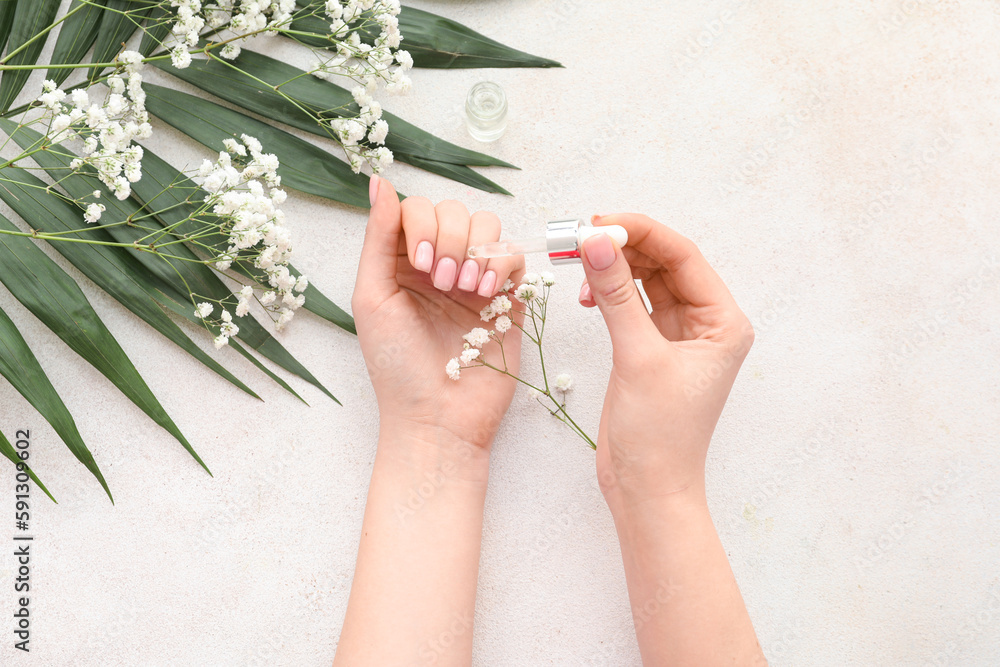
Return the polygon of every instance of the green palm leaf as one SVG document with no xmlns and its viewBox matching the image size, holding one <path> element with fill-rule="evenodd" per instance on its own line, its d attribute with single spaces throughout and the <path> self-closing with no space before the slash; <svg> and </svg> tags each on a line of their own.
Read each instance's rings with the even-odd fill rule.
<svg viewBox="0 0 1000 667">
<path fill-rule="evenodd" d="M 75 64 L 80 63 L 95 41 L 101 21 L 103 0 L 73 0 L 69 10 L 72 14 L 63 22 L 51 56 L 49 60 L 50 64 Z M 73 70 L 69 68 L 49 68 L 46 77 L 61 85 Z"/>
<path fill-rule="evenodd" d="M 219 301 L 232 297 L 232 291 L 219 278 L 217 274 L 184 245 L 171 245 L 170 254 L 185 259 L 173 260 L 137 250 L 129 250 L 139 262 L 168 289 L 158 288 L 157 300 L 195 323 L 201 323 L 194 315 L 188 291 L 196 293 L 207 299 Z M 51 149 L 36 153 L 33 157 L 37 163 L 54 177 L 59 179 L 59 184 L 75 199 L 83 199 L 95 190 L 103 191 L 102 200 L 107 209 L 105 216 L 111 220 L 143 220 L 135 225 L 119 225 L 107 227 L 106 232 L 119 243 L 130 244 L 148 237 L 150 233 L 163 235 L 163 225 L 149 216 L 143 217 L 142 205 L 131 198 L 119 202 L 95 176 L 81 174 L 63 175 L 70 171 L 69 164 L 75 156 L 58 145 Z M 314 385 L 329 397 L 339 403 L 335 396 L 282 346 L 250 315 L 233 318 L 240 330 L 238 338 L 283 368 Z M 26 146 L 35 143 L 41 136 L 26 127 L 12 134 L 15 141 Z"/>
<path fill-rule="evenodd" d="M 164 5 L 155 5 L 149 13 L 139 48 L 139 53 L 147 58 L 156 48 L 160 46 L 167 35 L 174 15 Z"/>
<path fill-rule="evenodd" d="M 96 324 L 94 328 L 73 337 L 59 330 L 54 330 L 71 348 L 93 365 L 154 421 L 174 436 L 208 472 L 207 467 L 159 403 L 117 342 L 103 324 Z M 0 188 L 0 197 L 35 229 L 46 231 L 62 231 L 79 228 L 80 211 L 49 190 L 43 182 L 21 169 L 8 167 L 1 172 L 4 179 L 4 187 Z M 60 241 L 53 246 L 63 252 L 62 246 L 72 246 L 78 244 Z M 86 254 L 91 262 L 97 253 L 92 251 Z M 88 236 L 102 230 L 87 230 Z M 142 274 L 141 267 L 134 275 Z"/>
<path fill-rule="evenodd" d="M 101 321 L 80 289 L 71 278 L 26 237 L 0 234 L 0 280 L 23 305 L 64 340 L 87 336 L 102 329 Z M 96 477 L 110 498 L 114 502 L 107 484 L 93 457 L 79 433 L 74 420 L 25 342 L 7 316 L 0 310 L 0 372 L 38 411 L 51 425 L 76 458 Z M 0 230 L 19 231 L 9 220 L 0 215 Z"/>
<path fill-rule="evenodd" d="M 0 0 L 0 53 L 2 53 L 11 32 L 16 5 L 17 0 Z"/>
<path fill-rule="evenodd" d="M 0 453 L 16 465 L 23 464 L 26 472 L 30 477 L 47 496 L 55 502 L 55 499 L 42 482 L 38 478 L 29 465 L 21 460 L 16 451 L 4 434 L 0 431 Z M 0 333 L 0 338 L 5 334 Z"/>
<path fill-rule="evenodd" d="M 149 2 L 142 0 L 106 0 L 106 5 L 98 32 L 91 62 L 96 63 L 111 62 L 124 47 L 124 45 L 139 27 L 151 9 Z M 96 80 L 104 68 L 97 67 L 91 70 L 91 79 Z"/>
<path fill-rule="evenodd" d="M 33 39 L 52 23 L 61 0 L 18 0 L 16 9 L 13 16 L 13 24 L 7 57 L 3 60 L 4 64 L 12 66 L 34 65 L 45 43 L 45 38 Z M 6 112 L 23 87 L 32 71 L 28 69 L 5 70 L 0 80 L 0 112 Z M 23 46 L 25 47 L 12 55 L 8 55 Z"/>
<path fill-rule="evenodd" d="M 225 138 L 239 137 L 242 132 L 253 136 L 261 141 L 267 151 L 275 154 L 280 162 L 279 173 L 283 184 L 298 190 L 358 207 L 368 207 L 368 177 L 353 173 L 346 163 L 320 148 L 284 131 L 209 101 L 188 94 L 151 84 L 144 84 L 148 111 L 209 148 L 219 151 Z"/>
<path fill-rule="evenodd" d="M 195 210 L 195 205 L 189 199 L 187 193 L 201 192 L 197 184 L 161 158 L 147 151 L 143 158 L 143 178 L 133 185 L 133 196 L 145 204 L 148 210 L 160 210 L 157 216 L 163 225 L 173 230 L 174 236 L 178 238 L 200 230 L 196 224 L 187 220 Z M 305 308 L 315 314 L 352 333 L 356 333 L 353 318 L 310 283 L 304 293 L 306 297 Z M 199 241 L 222 252 L 228 245 L 228 239 L 221 233 L 201 236 Z M 240 264 L 233 268 L 259 282 L 267 281 L 263 271 L 254 271 Z M 289 270 L 294 274 L 302 273 L 289 264 Z"/>
<path fill-rule="evenodd" d="M 404 6 L 399 15 L 399 27 L 403 37 L 402 47 L 411 53 L 416 67 L 435 68 L 460 68 L 561 67 L 561 63 L 510 48 L 459 23 L 426 11 Z M 299 40 L 311 46 L 325 47 L 330 45 L 329 32 L 329 21 L 322 16 L 322 2 L 299 2 L 300 6 L 306 5 L 297 15 L 292 24 L 293 28 L 307 34 L 297 36 Z M 369 44 L 376 34 L 370 31 L 366 36 Z M 320 16 L 311 15 L 318 10 Z"/>
<path fill-rule="evenodd" d="M 319 79 L 296 67 L 262 54 L 244 49 L 239 57 L 230 63 L 215 59 L 193 60 L 188 68 L 178 70 L 163 60 L 151 64 L 216 96 L 272 119 L 321 136 L 330 136 L 329 132 L 318 126 L 317 116 L 325 120 L 337 117 L 355 117 L 360 110 L 349 90 L 333 83 Z M 388 112 L 382 112 L 391 129 L 385 144 L 393 151 L 458 165 L 516 167 L 500 159 L 461 147 L 441 139 Z"/>
<path fill-rule="evenodd" d="M 187 69 L 177 69 L 162 61 L 152 64 L 203 90 L 265 117 L 323 137 L 331 138 L 331 129 L 321 122 L 339 116 L 356 116 L 359 110 L 350 92 L 344 88 L 308 75 L 304 71 L 258 53 L 244 50 L 238 59 L 231 64 L 214 59 L 193 61 Z M 390 113 L 384 111 L 383 116 L 391 128 L 384 144 L 392 150 L 396 159 L 488 192 L 510 194 L 507 190 L 465 165 L 515 167 L 502 160 L 444 141 Z"/>
</svg>

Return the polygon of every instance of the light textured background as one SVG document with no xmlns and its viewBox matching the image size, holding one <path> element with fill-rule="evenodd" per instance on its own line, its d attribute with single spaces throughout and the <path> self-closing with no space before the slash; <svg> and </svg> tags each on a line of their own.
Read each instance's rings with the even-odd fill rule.
<svg viewBox="0 0 1000 667">
<path fill-rule="evenodd" d="M 468 86 L 487 76 L 506 87 L 512 108 L 509 131 L 489 151 L 524 168 L 488 172 L 518 196 L 487 195 L 402 165 L 390 172 L 400 190 L 498 211 L 511 233 L 535 232 L 543 219 L 630 209 L 648 213 L 696 239 L 754 323 L 759 334 L 716 433 L 708 470 L 711 507 L 765 651 L 774 665 L 994 665 L 1000 663 L 1000 544 L 997 448 L 1000 306 L 997 141 L 1000 4 L 984 0 L 855 0 L 836 4 L 768 1 L 640 2 L 510 0 L 487 2 L 419 2 L 513 45 L 563 61 L 563 70 L 416 71 L 410 96 L 385 100 L 387 108 L 445 138 L 480 149 L 465 133 L 460 108 Z M 267 400 L 257 404 L 177 350 L 93 288 L 90 298 L 170 413 L 217 475 L 213 478 L 2 290 L 0 303 L 21 327 L 75 416 L 117 498 L 115 507 L 44 422 L 10 387 L 0 388 L 2 429 L 31 428 L 33 461 L 62 503 L 57 508 L 35 493 L 31 655 L 12 650 L 12 556 L 0 557 L 0 663 L 42 665 L 329 665 L 347 601 L 378 419 L 356 340 L 304 314 L 281 339 L 345 404 L 339 408 L 303 382 L 292 382 L 313 407 L 302 406 L 229 351 L 220 355 Z M 638 661 L 615 532 L 594 481 L 593 454 L 520 394 L 499 433 L 487 506 L 475 636 L 476 665 L 635 665 Z M 362 213 L 296 193 L 286 205 L 301 249 L 296 263 L 338 303 L 349 304 L 365 219 Z M 550 340 L 552 367 L 577 376 L 571 405 L 595 431 L 610 349 L 598 315 L 575 305 L 580 268 L 559 268 Z M 159 123 L 153 144 L 180 166 L 200 160 L 206 151 Z M 0 505 L 13 512 L 13 473 L 7 470 Z"/>
</svg>

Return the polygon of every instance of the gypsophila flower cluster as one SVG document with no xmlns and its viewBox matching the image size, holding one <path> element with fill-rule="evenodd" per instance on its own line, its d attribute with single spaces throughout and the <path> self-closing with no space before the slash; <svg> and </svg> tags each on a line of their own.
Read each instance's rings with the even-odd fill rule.
<svg viewBox="0 0 1000 667">
<path fill-rule="evenodd" d="M 141 55 L 134 51 L 123 51 L 118 58 L 119 65 L 105 81 L 109 91 L 101 103 L 92 101 L 87 90 L 77 89 L 68 94 L 59 88 L 54 81 L 45 80 L 37 103 L 46 110 L 40 120 L 48 123 L 47 139 L 54 144 L 75 138 L 83 141 L 82 156 L 74 159 L 69 166 L 76 171 L 87 165 L 94 167 L 100 180 L 122 201 L 131 194 L 131 184 L 140 179 L 143 149 L 132 140 L 148 138 L 152 132 L 145 106 L 145 99 L 140 72 L 143 66 Z M 100 219 L 104 206 L 95 202 L 87 207 L 85 216 L 86 222 L 95 223 Z"/>
<path fill-rule="evenodd" d="M 304 304 L 305 296 L 301 293 L 309 286 L 305 276 L 294 276 L 289 272 L 288 265 L 292 250 L 290 229 L 284 225 L 284 214 L 280 207 L 287 195 L 280 187 L 279 164 L 276 155 L 264 153 L 260 143 L 256 138 L 243 134 L 240 141 L 231 138 L 224 141 L 225 148 L 215 162 L 205 160 L 198 171 L 202 188 L 208 193 L 204 208 L 211 211 L 213 223 L 228 237 L 229 247 L 215 259 L 215 267 L 221 271 L 229 270 L 234 262 L 248 262 L 265 273 L 268 282 L 257 301 L 276 317 L 276 329 L 281 330 L 293 318 L 294 312 Z M 253 286 L 244 286 L 240 292 L 235 312 L 238 317 L 246 316 L 252 299 L 257 298 Z M 229 312 L 222 310 L 221 334 L 216 339 L 216 344 L 222 346 L 238 330 L 227 317 Z M 204 303 L 198 306 L 198 316 L 205 320 L 211 311 L 201 315 Z"/>
<path fill-rule="evenodd" d="M 325 4 L 325 15 L 331 20 L 330 35 L 338 44 L 333 56 L 320 58 L 313 68 L 313 74 L 321 78 L 326 78 L 333 74 L 350 77 L 373 93 L 379 81 L 385 82 L 387 91 L 391 93 L 408 91 L 412 83 L 406 73 L 413 67 L 413 60 L 409 53 L 398 48 L 402 40 L 398 19 L 400 8 L 399 0 L 328 0 Z M 378 25 L 380 31 L 371 44 L 362 43 L 360 31 L 372 24 Z"/>
<path fill-rule="evenodd" d="M 553 274 L 545 272 L 540 274 L 526 273 L 517 286 L 508 279 L 498 294 L 479 312 L 482 322 L 492 323 L 492 330 L 477 326 L 463 336 L 463 349 L 459 356 L 448 360 L 444 371 L 451 380 L 459 380 L 465 368 L 485 367 L 509 376 L 528 388 L 529 395 L 586 441 L 590 447 L 596 448 L 594 441 L 579 427 L 566 411 L 566 396 L 573 386 L 573 378 L 568 374 L 560 374 L 550 383 L 545 373 L 545 364 L 542 346 L 549 294 L 549 290 L 556 282 Z M 510 372 L 503 349 L 505 334 L 513 327 L 517 327 L 525 337 L 537 345 L 541 362 L 542 382 L 531 382 Z M 499 349 L 499 359 L 486 359 L 485 348 L 492 340 Z M 516 309 L 511 297 L 524 306 L 524 310 Z M 517 315 L 522 324 L 515 321 Z"/>
<path fill-rule="evenodd" d="M 176 41 L 171 50 L 171 61 L 175 67 L 182 69 L 190 65 L 191 60 L 190 49 L 198 45 L 202 30 L 207 27 L 219 31 L 215 36 L 215 41 L 226 42 L 218 51 L 220 57 L 231 60 L 237 58 L 242 48 L 237 42 L 251 35 L 260 34 L 273 34 L 277 29 L 290 23 L 296 5 L 295 0 L 217 0 L 203 3 L 199 0 L 170 0 L 170 6 L 176 9 L 176 20 L 170 29 Z"/>
<path fill-rule="evenodd" d="M 363 163 L 367 162 L 375 173 L 379 173 L 393 162 L 393 153 L 383 145 L 389 129 L 386 121 L 381 119 L 382 113 L 381 105 L 372 98 L 367 88 L 358 85 L 352 92 L 354 99 L 360 108 L 359 116 L 352 118 L 336 118 L 329 121 L 331 129 L 344 148 L 353 171 L 358 174 Z"/>
</svg>

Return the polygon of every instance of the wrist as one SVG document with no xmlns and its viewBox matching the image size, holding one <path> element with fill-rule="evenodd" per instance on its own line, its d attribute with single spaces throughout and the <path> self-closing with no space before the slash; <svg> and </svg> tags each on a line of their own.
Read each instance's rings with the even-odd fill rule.
<svg viewBox="0 0 1000 667">
<path fill-rule="evenodd" d="M 489 464 L 489 449 L 470 442 L 443 426 L 396 419 L 380 421 L 378 452 L 419 474 L 443 474 L 474 482 L 487 482 Z"/>
<path fill-rule="evenodd" d="M 710 517 L 704 483 L 696 483 L 679 490 L 660 492 L 638 492 L 634 489 L 619 486 L 605 490 L 604 495 L 616 524 L 620 526 L 639 525 L 650 520 L 660 525 L 683 524 L 697 517 Z"/>
</svg>

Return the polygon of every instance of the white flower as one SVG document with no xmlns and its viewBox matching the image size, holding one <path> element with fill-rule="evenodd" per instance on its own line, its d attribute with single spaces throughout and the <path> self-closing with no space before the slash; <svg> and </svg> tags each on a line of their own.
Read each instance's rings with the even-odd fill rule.
<svg viewBox="0 0 1000 667">
<path fill-rule="evenodd" d="M 512 320 L 506 315 L 502 315 L 497 318 L 495 324 L 496 330 L 501 333 L 505 333 L 511 328 L 512 324 Z"/>
<path fill-rule="evenodd" d="M 533 386 L 528 389 L 528 394 L 529 398 L 536 399 L 544 394 Z"/>
<path fill-rule="evenodd" d="M 553 286 L 556 281 L 554 274 L 550 272 L 542 272 L 540 277 L 542 285 L 549 287 Z"/>
<path fill-rule="evenodd" d="M 515 292 L 515 297 L 523 303 L 527 304 L 537 297 L 538 290 L 536 286 L 531 284 L 523 284 L 518 286 Z"/>
<path fill-rule="evenodd" d="M 501 291 L 507 292 L 514 288 L 514 282 L 508 278 L 502 286 Z"/>
<path fill-rule="evenodd" d="M 493 311 L 498 314 L 503 314 L 509 312 L 512 306 L 512 304 L 507 295 L 503 294 L 495 296 L 491 304 Z"/>
<path fill-rule="evenodd" d="M 252 285 L 246 285 L 240 289 L 240 298 L 243 300 L 248 300 L 253 297 L 254 291 Z"/>
<path fill-rule="evenodd" d="M 463 335 L 463 339 L 473 347 L 478 348 L 489 342 L 490 338 L 489 331 L 483 328 L 478 327 L 473 329 L 467 334 Z"/>
<path fill-rule="evenodd" d="M 491 302 L 491 304 L 489 304 L 481 310 L 480 315 L 482 321 L 487 322 L 493 319 L 496 315 L 496 313 Z"/>
<path fill-rule="evenodd" d="M 171 62 L 174 67 L 178 69 L 183 69 L 188 67 L 192 60 L 186 44 L 181 43 L 174 47 L 171 52 Z"/>
<path fill-rule="evenodd" d="M 224 45 L 219 51 L 220 58 L 221 57 L 228 60 L 233 60 L 237 58 L 241 51 L 241 47 L 233 42 L 231 42 Z"/>
<path fill-rule="evenodd" d="M 301 292 L 308 288 L 308 281 L 305 275 L 300 275 L 297 280 L 295 284 L 293 289 L 297 292 Z"/>
<path fill-rule="evenodd" d="M 95 223 L 100 219 L 102 214 L 106 209 L 104 205 L 96 203 L 92 203 L 87 206 L 84 217 L 85 221 L 89 223 Z"/>
<path fill-rule="evenodd" d="M 214 308 L 212 304 L 205 302 L 197 304 L 195 312 L 196 317 L 203 319 L 207 318 L 212 313 Z"/>
<path fill-rule="evenodd" d="M 229 337 L 221 334 L 214 338 L 213 342 L 216 349 L 220 349 L 229 343 Z"/>
<path fill-rule="evenodd" d="M 537 286 L 541 283 L 541 277 L 536 273 L 532 272 L 524 273 L 521 283 L 525 284 Z"/>
<path fill-rule="evenodd" d="M 449 378 L 453 380 L 457 380 L 460 378 L 461 366 L 458 358 L 451 358 L 446 365 L 445 370 Z"/>
<path fill-rule="evenodd" d="M 572 388 L 573 384 L 572 376 L 564 373 L 557 376 L 554 381 L 555 388 L 560 391 L 567 392 Z"/>
<path fill-rule="evenodd" d="M 461 354 L 460 360 L 463 365 L 468 365 L 480 356 L 481 352 L 479 349 L 473 347 L 465 350 Z"/>
<path fill-rule="evenodd" d="M 276 293 L 273 291 L 267 291 L 261 296 L 260 303 L 265 306 L 271 305 L 275 302 L 276 298 Z"/>
<path fill-rule="evenodd" d="M 368 141 L 375 144 L 383 144 L 388 133 L 389 128 L 387 122 L 381 119 L 372 124 L 371 129 L 368 135 Z"/>
</svg>

